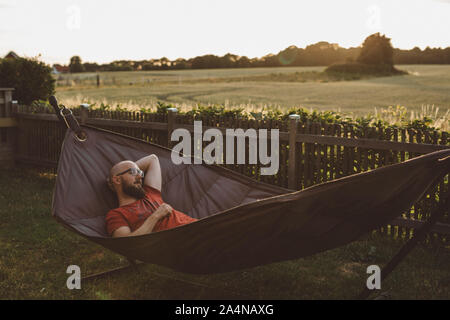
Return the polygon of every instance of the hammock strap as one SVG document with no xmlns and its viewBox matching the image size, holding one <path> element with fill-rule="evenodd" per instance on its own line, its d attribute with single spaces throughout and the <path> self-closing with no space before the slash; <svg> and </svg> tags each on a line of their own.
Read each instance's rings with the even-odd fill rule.
<svg viewBox="0 0 450 320">
<path fill-rule="evenodd" d="M 75 135 L 77 139 L 81 141 L 85 141 L 87 137 L 84 131 L 82 131 L 80 126 L 78 122 L 74 116 L 73 115 L 72 110 L 69 109 L 62 105 L 62 108 L 59 108 L 58 103 L 56 97 L 52 96 L 49 98 L 49 102 L 53 107 L 57 116 L 61 123 L 65 124 L 66 126 L 75 132 Z"/>
</svg>

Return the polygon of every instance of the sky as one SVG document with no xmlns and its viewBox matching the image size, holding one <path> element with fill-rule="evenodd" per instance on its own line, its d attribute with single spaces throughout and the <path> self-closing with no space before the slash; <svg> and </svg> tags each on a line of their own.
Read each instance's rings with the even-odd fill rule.
<svg viewBox="0 0 450 320">
<path fill-rule="evenodd" d="M 205 54 L 223 55 L 229 53 L 247 56 L 251 58 L 278 52 L 291 45 L 303 48 L 319 41 L 336 43 L 345 48 L 359 46 L 369 34 L 380 32 L 390 38 L 394 47 L 403 49 L 450 46 L 450 0 L 288 0 L 94 0 L 0 0 L 0 57 L 12 50 L 21 56 L 34 57 L 40 55 L 40 60 L 50 64 L 57 63 L 68 64 L 71 56 L 79 55 L 83 62 L 107 63 L 116 60 L 139 60 L 166 57 L 172 60 L 182 57 L 186 59 Z"/>
</svg>

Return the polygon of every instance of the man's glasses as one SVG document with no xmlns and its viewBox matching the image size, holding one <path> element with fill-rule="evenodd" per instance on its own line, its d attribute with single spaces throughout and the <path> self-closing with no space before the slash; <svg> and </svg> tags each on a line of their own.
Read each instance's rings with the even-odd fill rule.
<svg viewBox="0 0 450 320">
<path fill-rule="evenodd" d="M 141 170 L 137 168 L 132 167 L 120 173 L 116 174 L 116 176 L 119 176 L 129 172 L 132 176 L 135 176 L 140 175 L 142 179 L 144 176 L 144 172 Z"/>
</svg>

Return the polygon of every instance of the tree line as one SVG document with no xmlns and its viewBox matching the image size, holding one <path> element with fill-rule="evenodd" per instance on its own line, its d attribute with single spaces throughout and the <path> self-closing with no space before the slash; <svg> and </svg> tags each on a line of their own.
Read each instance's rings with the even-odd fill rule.
<svg viewBox="0 0 450 320">
<path fill-rule="evenodd" d="M 153 59 L 136 61 L 130 60 L 120 60 L 104 64 L 85 62 L 83 63 L 79 56 L 72 57 L 69 64 L 70 72 L 90 72 L 113 71 L 168 70 L 196 69 L 229 68 L 270 67 L 291 66 L 325 66 L 337 63 L 343 63 L 356 61 L 361 53 L 362 47 L 343 48 L 335 44 L 322 41 L 315 44 L 310 45 L 303 49 L 295 46 L 291 46 L 281 51 L 277 54 L 269 54 L 260 58 L 250 58 L 229 53 L 223 56 L 218 56 L 210 54 L 188 59 L 179 58 L 175 60 L 170 60 L 165 57 L 158 59 Z M 410 50 L 394 49 L 392 57 L 393 64 L 450 64 L 450 47 L 444 48 L 427 48 L 423 50 L 417 47 Z"/>
</svg>

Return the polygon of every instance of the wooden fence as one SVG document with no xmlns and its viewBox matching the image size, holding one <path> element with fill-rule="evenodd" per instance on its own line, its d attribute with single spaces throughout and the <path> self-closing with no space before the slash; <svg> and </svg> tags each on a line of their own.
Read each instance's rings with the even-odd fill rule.
<svg viewBox="0 0 450 320">
<path fill-rule="evenodd" d="M 228 168 L 261 181 L 272 184 L 299 190 L 313 185 L 349 175 L 404 161 L 429 152 L 450 148 L 448 133 L 431 133 L 418 130 L 370 128 L 362 129 L 344 125 L 309 122 L 300 122 L 295 119 L 285 121 L 277 120 L 249 120 L 226 117 L 197 117 L 181 115 L 171 112 L 167 114 L 146 114 L 138 112 L 122 112 L 98 110 L 84 110 L 80 108 L 72 110 L 80 122 L 128 135 L 165 146 L 170 146 L 169 136 L 174 129 L 183 128 L 193 132 L 193 120 L 202 120 L 203 132 L 209 128 L 217 128 L 225 134 L 226 128 L 259 129 L 279 129 L 279 150 L 272 150 L 279 153 L 279 169 L 277 174 L 270 176 L 259 175 L 261 164 L 232 165 L 223 164 Z M 65 129 L 58 121 L 56 116 L 49 109 L 21 106 L 13 109 L 17 125 L 15 157 L 16 162 L 56 168 Z M 415 229 L 427 220 L 432 209 L 436 207 L 441 195 L 448 189 L 448 175 L 421 200 L 410 209 L 381 230 L 397 237 L 410 237 Z M 448 211 L 434 228 L 428 239 L 447 241 L 450 230 Z M 246 143 L 246 159 L 248 159 L 249 149 Z M 209 143 L 204 141 L 203 147 Z"/>
</svg>

